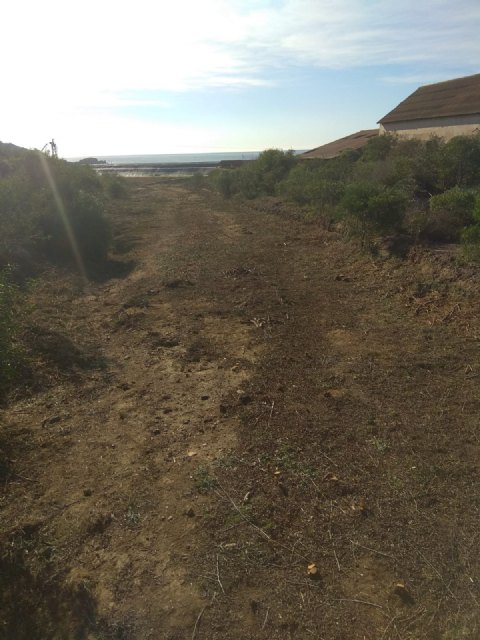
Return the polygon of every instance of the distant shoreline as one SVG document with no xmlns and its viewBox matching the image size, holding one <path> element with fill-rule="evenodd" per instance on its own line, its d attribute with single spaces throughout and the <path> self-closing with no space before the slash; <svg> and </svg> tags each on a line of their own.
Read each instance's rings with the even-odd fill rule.
<svg viewBox="0 0 480 640">
<path fill-rule="evenodd" d="M 99 162 L 84 162 L 95 169 L 99 173 L 114 173 L 128 177 L 153 176 L 180 177 L 189 176 L 199 173 L 206 175 L 216 168 L 223 167 L 228 168 L 237 167 L 245 163 L 256 159 L 261 152 L 257 151 L 241 152 L 182 154 L 171 154 L 116 156 L 96 156 L 87 159 Z M 86 158 L 69 158 L 69 162 L 80 162 Z"/>
<path fill-rule="evenodd" d="M 113 173 L 127 177 L 162 176 L 178 177 L 189 176 L 199 173 L 206 175 L 213 170 L 220 167 L 230 168 L 239 166 L 248 160 L 229 160 L 212 163 L 213 162 L 179 163 L 156 163 L 148 164 L 144 163 L 134 164 L 114 164 L 110 165 L 102 164 L 90 164 L 98 173 L 103 174 Z"/>
</svg>

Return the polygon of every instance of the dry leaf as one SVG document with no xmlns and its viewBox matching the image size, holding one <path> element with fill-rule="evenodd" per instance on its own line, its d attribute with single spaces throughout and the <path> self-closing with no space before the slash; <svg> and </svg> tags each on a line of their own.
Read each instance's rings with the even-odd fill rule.
<svg viewBox="0 0 480 640">
<path fill-rule="evenodd" d="M 317 567 L 315 563 L 310 563 L 307 567 L 307 572 L 308 576 L 312 579 L 318 579 L 319 575 L 318 567 Z"/>
<path fill-rule="evenodd" d="M 331 482 L 338 482 L 339 480 L 339 479 L 334 473 L 330 472 L 328 472 L 323 478 L 323 480 Z"/>
</svg>

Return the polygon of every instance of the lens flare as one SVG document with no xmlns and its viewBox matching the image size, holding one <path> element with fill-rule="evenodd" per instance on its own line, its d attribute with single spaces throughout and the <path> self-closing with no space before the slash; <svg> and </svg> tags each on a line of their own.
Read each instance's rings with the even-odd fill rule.
<svg viewBox="0 0 480 640">
<path fill-rule="evenodd" d="M 46 157 L 43 153 L 39 152 L 38 154 L 41 166 L 44 172 L 53 195 L 56 208 L 64 227 L 71 250 L 78 269 L 84 283 L 88 282 L 85 266 L 69 219 L 62 199 L 56 185 Z"/>
</svg>

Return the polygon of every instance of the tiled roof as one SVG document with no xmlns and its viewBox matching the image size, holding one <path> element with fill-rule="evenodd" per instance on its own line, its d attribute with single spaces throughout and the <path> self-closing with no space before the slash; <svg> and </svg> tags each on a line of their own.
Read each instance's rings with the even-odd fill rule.
<svg viewBox="0 0 480 640">
<path fill-rule="evenodd" d="M 480 74 L 451 80 L 421 87 L 414 92 L 380 120 L 381 124 L 430 118 L 456 116 L 461 115 L 480 114 Z"/>
<path fill-rule="evenodd" d="M 306 152 L 298 156 L 299 159 L 313 159 L 320 158 L 327 159 L 335 157 L 339 155 L 344 151 L 358 149 L 367 144 L 368 140 L 375 136 L 379 133 L 378 129 L 372 129 L 370 130 L 362 130 L 340 139 L 326 144 Z"/>
</svg>

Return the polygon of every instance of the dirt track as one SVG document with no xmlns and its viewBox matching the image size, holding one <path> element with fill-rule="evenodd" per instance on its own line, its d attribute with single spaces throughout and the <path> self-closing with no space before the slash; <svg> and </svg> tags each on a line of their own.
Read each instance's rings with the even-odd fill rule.
<svg viewBox="0 0 480 640">
<path fill-rule="evenodd" d="M 338 639 L 477 638 L 480 634 L 478 580 L 478 392 L 480 319 L 477 272 L 460 269 L 446 254 L 376 261 L 361 256 L 337 234 L 299 222 L 279 212 L 223 202 L 208 192 L 194 193 L 180 183 L 138 179 L 132 182 L 132 196 L 114 212 L 117 258 L 132 268 L 119 277 L 91 283 L 82 291 L 79 279 L 55 272 L 33 292 L 36 339 L 45 341 L 44 356 L 38 363 L 41 390 L 15 403 L 1 415 L 12 461 L 3 499 L 1 532 L 8 552 L 3 564 L 4 638 L 233 639 L 313 638 Z M 309 562 L 319 569 L 314 577 L 306 575 Z"/>
</svg>

